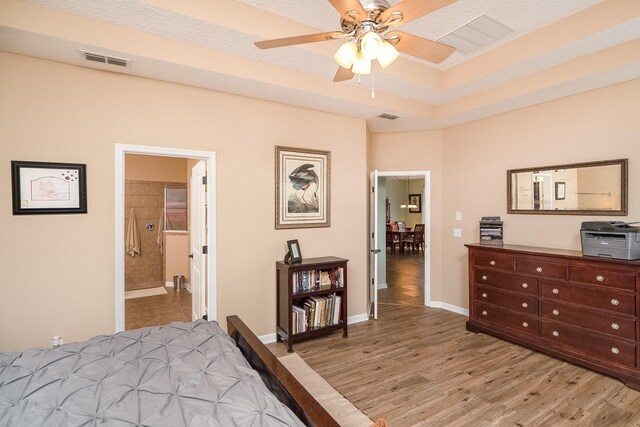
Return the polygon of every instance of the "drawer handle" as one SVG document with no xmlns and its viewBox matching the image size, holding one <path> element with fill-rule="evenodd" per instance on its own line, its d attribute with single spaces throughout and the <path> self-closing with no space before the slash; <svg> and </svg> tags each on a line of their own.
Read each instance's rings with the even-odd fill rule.
<svg viewBox="0 0 640 427">
<path fill-rule="evenodd" d="M 552 291 L 552 293 L 557 295 L 558 293 L 559 295 L 559 290 L 557 288 L 553 288 Z"/>
<path fill-rule="evenodd" d="M 553 331 L 552 334 L 554 337 L 558 337 L 560 335 L 558 331 Z"/>
<path fill-rule="evenodd" d="M 619 329 L 619 325 L 616 323 L 612 323 L 611 326 L 612 329 L 617 330 Z"/>
<path fill-rule="evenodd" d="M 604 276 L 600 275 L 598 275 L 597 274 L 596 279 L 599 282 L 603 282 L 604 280 Z"/>
<path fill-rule="evenodd" d="M 536 272 L 541 273 L 543 271 L 542 267 L 537 267 L 536 270 Z"/>
<path fill-rule="evenodd" d="M 487 293 L 482 293 L 482 298 L 487 298 L 488 294 L 487 296 Z"/>
<path fill-rule="evenodd" d="M 618 353 L 619 355 L 619 349 L 615 347 L 614 347 L 610 349 L 612 350 L 611 351 L 612 353 L 617 355 Z"/>
<path fill-rule="evenodd" d="M 487 276 L 485 275 L 483 275 L 482 278 L 482 280 L 486 281 L 487 280 Z"/>
<path fill-rule="evenodd" d="M 493 260 L 491 260 L 490 263 L 490 265 L 495 266 L 496 264 L 497 263 Z"/>
<path fill-rule="evenodd" d="M 558 316 L 559 314 L 559 310 L 555 309 L 552 311 L 553 315 Z"/>
<path fill-rule="evenodd" d="M 485 310 L 483 310 L 482 313 L 482 315 L 487 316 L 488 314 L 489 313 Z"/>
<path fill-rule="evenodd" d="M 619 305 L 619 301 L 616 299 L 612 299 L 611 302 L 611 304 L 615 306 Z"/>
<path fill-rule="evenodd" d="M 525 329 L 526 328 L 528 327 L 528 323 L 527 322 L 523 322 L 522 325 Z"/>
<path fill-rule="evenodd" d="M 527 287 L 528 289 L 528 284 L 526 283 L 522 283 L 522 287 L 526 289 Z"/>
<path fill-rule="evenodd" d="M 523 309 L 524 308 L 528 308 L 528 303 L 524 302 L 522 304 Z"/>
</svg>

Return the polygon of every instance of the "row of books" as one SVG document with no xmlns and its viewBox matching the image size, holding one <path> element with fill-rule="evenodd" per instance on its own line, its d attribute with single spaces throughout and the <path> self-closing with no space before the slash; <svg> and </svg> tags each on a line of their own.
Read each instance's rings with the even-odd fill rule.
<svg viewBox="0 0 640 427">
<path fill-rule="evenodd" d="M 300 271 L 293 272 L 292 283 L 293 293 L 303 293 L 329 289 L 332 287 L 344 287 L 344 267 L 339 267 L 331 270 L 318 270 Z"/>
<path fill-rule="evenodd" d="M 342 295 L 331 294 L 327 296 L 308 297 L 299 305 L 292 305 L 292 334 L 296 334 L 328 326 L 337 325 L 340 320 Z"/>
</svg>

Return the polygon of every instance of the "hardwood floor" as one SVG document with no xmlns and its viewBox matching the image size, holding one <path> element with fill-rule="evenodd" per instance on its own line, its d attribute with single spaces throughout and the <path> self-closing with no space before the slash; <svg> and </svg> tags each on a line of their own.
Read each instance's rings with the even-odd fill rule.
<svg viewBox="0 0 640 427">
<path fill-rule="evenodd" d="M 585 369 L 487 335 L 470 333 L 465 330 L 466 317 L 440 309 L 383 304 L 379 307 L 379 321 L 371 320 L 349 326 L 349 338 L 344 339 L 338 333 L 294 345 L 294 350 L 315 370 L 335 388 L 372 419 L 386 418 L 392 427 L 419 426 L 640 426 L 640 392 L 631 390 L 618 381 Z M 276 355 L 286 354 L 286 346 L 280 342 L 268 345 Z"/>
<path fill-rule="evenodd" d="M 414 305 L 424 306 L 424 252 L 411 252 L 409 249 L 400 255 L 397 250 L 393 255 L 388 249 L 386 260 L 387 288 L 378 290 L 378 301 L 382 304 L 391 304 Z"/>
<path fill-rule="evenodd" d="M 188 322 L 192 320 L 192 302 L 191 293 L 185 289 L 175 293 L 172 288 L 167 288 L 167 294 L 163 295 L 154 296 L 130 299 L 125 300 L 125 329 L 128 330 L 147 326 L 164 325 L 176 321 Z"/>
</svg>

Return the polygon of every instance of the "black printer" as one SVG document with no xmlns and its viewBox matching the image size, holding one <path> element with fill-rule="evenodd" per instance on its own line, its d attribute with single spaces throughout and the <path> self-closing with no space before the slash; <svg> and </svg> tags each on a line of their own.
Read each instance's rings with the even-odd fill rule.
<svg viewBox="0 0 640 427">
<path fill-rule="evenodd" d="M 640 227 L 634 227 L 622 221 L 590 221 L 581 223 L 581 235 L 582 251 L 583 255 L 617 259 L 632 260 L 640 259 Z"/>
</svg>

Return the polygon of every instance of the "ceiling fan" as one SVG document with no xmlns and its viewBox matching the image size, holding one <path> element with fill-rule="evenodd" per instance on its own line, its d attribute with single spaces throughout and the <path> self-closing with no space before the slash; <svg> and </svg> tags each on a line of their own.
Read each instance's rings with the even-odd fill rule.
<svg viewBox="0 0 640 427">
<path fill-rule="evenodd" d="M 454 47 L 397 30 L 388 30 L 451 4 L 458 0 L 405 0 L 392 7 L 386 0 L 328 0 L 341 16 L 341 31 L 336 31 L 254 42 L 258 48 L 265 49 L 337 39 L 349 39 L 334 53 L 334 58 L 340 66 L 334 78 L 334 82 L 349 80 L 356 74 L 369 74 L 371 70 L 371 61 L 377 59 L 382 69 L 392 64 L 399 56 L 399 51 L 403 53 L 435 63 L 440 63 L 449 57 L 455 51 Z"/>
</svg>

